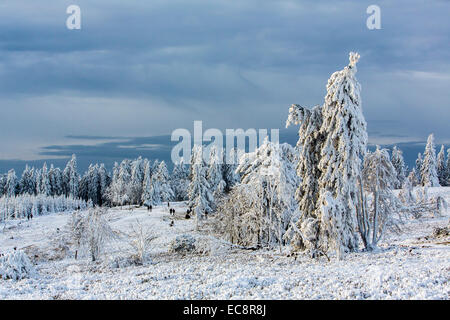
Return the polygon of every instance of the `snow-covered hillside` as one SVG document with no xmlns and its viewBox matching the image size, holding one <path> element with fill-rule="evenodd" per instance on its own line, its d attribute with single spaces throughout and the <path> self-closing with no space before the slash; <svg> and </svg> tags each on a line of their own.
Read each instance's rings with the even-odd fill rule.
<svg viewBox="0 0 450 320">
<path fill-rule="evenodd" d="M 171 205 L 177 210 L 173 226 L 169 226 L 172 219 L 166 206 L 157 207 L 150 213 L 144 208 L 130 210 L 126 207 L 110 209 L 107 218 L 117 236 L 109 245 L 99 262 L 92 263 L 87 256 L 74 260 L 73 248 L 68 247 L 66 226 L 71 214 L 63 213 L 37 217 L 31 221 L 17 220 L 8 221 L 0 230 L 0 253 L 14 249 L 25 251 L 35 265 L 36 272 L 31 278 L 19 280 L 0 280 L 0 299 L 306 299 L 450 299 L 450 236 L 436 237 L 432 235 L 434 227 L 446 227 L 449 223 L 449 210 L 442 216 L 407 221 L 402 234 L 387 234 L 378 252 L 347 254 L 342 261 L 322 259 L 314 260 L 306 256 L 290 257 L 277 251 L 251 251 L 233 248 L 209 234 L 206 226 L 195 232 L 195 219 L 184 220 L 185 207 L 182 202 Z M 127 262 L 132 253 L 125 236 L 137 222 L 157 237 L 152 243 L 149 258 L 143 265 L 135 265 Z M 170 241 L 180 234 L 189 234 L 197 239 L 197 248 L 195 252 L 183 255 L 168 252 Z M 442 194 L 450 204 L 450 188 L 431 188 L 429 194 Z"/>
</svg>

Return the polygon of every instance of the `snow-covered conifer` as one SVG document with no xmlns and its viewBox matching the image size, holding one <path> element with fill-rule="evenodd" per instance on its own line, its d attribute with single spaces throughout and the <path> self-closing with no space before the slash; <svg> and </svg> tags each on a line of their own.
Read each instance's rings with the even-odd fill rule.
<svg viewBox="0 0 450 320">
<path fill-rule="evenodd" d="M 437 172 L 436 154 L 435 150 L 434 139 L 434 135 L 430 133 L 427 143 L 421 168 L 421 185 L 429 187 L 436 187 L 440 186 L 438 177 Z"/>
<path fill-rule="evenodd" d="M 305 156 L 305 152 L 301 150 L 297 172 L 303 180 L 297 194 L 301 210 L 308 205 L 309 211 L 302 211 L 302 215 L 296 225 L 299 233 L 297 246 L 310 249 L 312 253 L 319 252 L 325 253 L 335 248 L 339 258 L 343 252 L 357 249 L 358 243 L 356 228 L 356 210 L 358 189 L 357 182 L 361 169 L 361 159 L 366 151 L 367 138 L 366 125 L 361 107 L 360 86 L 355 76 L 357 70 L 355 65 L 359 59 L 359 54 L 350 52 L 350 64 L 341 71 L 335 72 L 328 81 L 325 102 L 322 107 L 317 107 L 310 111 L 295 105 L 291 107 L 288 123 L 299 123 L 306 118 L 307 122 L 300 125 L 298 146 L 307 150 L 309 154 Z M 309 137 L 303 135 L 308 131 Z M 306 232 L 309 236 L 305 237 Z"/>
<path fill-rule="evenodd" d="M 442 145 L 437 157 L 437 173 L 440 185 L 442 186 L 446 186 L 447 184 L 447 170 L 445 160 L 445 150 L 444 145 Z"/>
<path fill-rule="evenodd" d="M 403 203 L 404 205 L 409 206 L 416 202 L 416 200 L 413 193 L 414 189 L 414 187 L 413 182 L 415 178 L 414 174 L 414 170 L 413 170 L 405 181 L 399 194 L 399 198 Z"/>
<path fill-rule="evenodd" d="M 413 168 L 411 172 L 409 174 L 407 178 L 412 186 L 413 187 L 417 186 L 418 184 L 419 186 L 419 179 L 418 181 L 417 176 L 415 168 Z"/>
<path fill-rule="evenodd" d="M 141 200 L 142 203 L 150 205 L 152 203 L 151 198 L 151 165 L 148 160 L 145 164 L 144 173 L 143 189 L 142 193 Z"/>
<path fill-rule="evenodd" d="M 405 178 L 406 180 L 406 175 L 407 169 L 404 160 L 403 156 L 403 152 L 396 146 L 394 146 L 392 152 L 392 159 L 391 161 L 395 169 L 396 173 L 397 181 L 394 186 L 397 190 L 398 189 L 402 188 Z"/>
<path fill-rule="evenodd" d="M 20 182 L 20 193 L 23 194 L 27 194 L 31 195 L 35 194 L 36 190 L 36 182 L 34 176 L 34 168 L 30 168 L 27 164 L 22 174 L 22 176 Z"/>
<path fill-rule="evenodd" d="M 228 161 L 227 160 L 227 155 L 223 152 L 224 159 L 222 168 L 223 172 L 222 173 L 223 179 L 225 183 L 225 193 L 229 192 L 236 184 L 240 183 L 240 176 L 238 172 L 236 172 L 237 167 L 239 163 L 238 152 L 236 148 L 231 148 L 233 149 L 229 150 Z"/>
<path fill-rule="evenodd" d="M 131 161 L 127 159 L 126 159 L 121 162 L 119 169 L 118 179 L 117 184 L 118 184 L 117 188 L 118 194 L 118 202 L 120 205 L 129 204 L 130 202 L 129 192 L 131 179 Z"/>
<path fill-rule="evenodd" d="M 419 183 L 421 183 L 421 174 L 422 168 L 423 158 L 421 153 L 419 153 L 417 158 L 415 162 L 415 169 L 416 177 Z"/>
<path fill-rule="evenodd" d="M 103 205 L 104 201 L 106 198 L 107 191 L 110 184 L 111 183 L 111 179 L 103 163 L 101 163 L 98 170 L 99 193 L 98 203 L 101 207 Z"/>
<path fill-rule="evenodd" d="M 10 197 L 14 197 L 16 195 L 17 191 L 18 184 L 18 180 L 14 169 L 12 169 L 8 171 L 8 173 L 5 188 L 5 192 L 6 196 Z"/>
<path fill-rule="evenodd" d="M 213 201 L 213 197 L 211 191 L 211 189 L 206 177 L 207 175 L 207 168 L 202 155 L 203 153 L 203 146 L 195 145 L 192 150 L 191 163 L 191 181 L 188 192 L 189 198 L 189 204 L 193 209 L 197 219 L 197 226 L 198 228 L 198 223 L 203 217 L 205 213 L 211 212 L 211 204 Z"/>
<path fill-rule="evenodd" d="M 165 161 L 161 161 L 155 174 L 155 180 L 159 186 L 160 196 L 161 201 L 164 202 L 172 201 L 174 197 L 174 194 L 170 184 L 170 178 L 168 170 Z"/>
<path fill-rule="evenodd" d="M 0 174 L 0 197 L 5 195 L 6 191 L 7 178 L 7 174 Z"/>
<path fill-rule="evenodd" d="M 78 197 L 78 193 L 79 175 L 77 171 L 77 162 L 75 154 L 73 154 L 71 159 L 67 164 L 63 172 L 63 174 L 65 194 L 74 198 Z"/>
<path fill-rule="evenodd" d="M 189 177 L 189 170 L 183 162 L 175 164 L 172 172 L 171 179 L 171 186 L 174 193 L 175 199 L 178 201 L 183 201 L 188 199 Z"/>
<path fill-rule="evenodd" d="M 63 186 L 62 173 L 60 169 L 59 168 L 55 168 L 52 163 L 48 175 L 49 175 L 49 179 L 51 190 L 51 195 L 54 196 L 58 196 L 62 194 L 63 194 Z"/>
<path fill-rule="evenodd" d="M 222 166 L 223 156 L 223 150 L 219 150 L 214 146 L 210 148 L 209 162 L 209 166 L 207 172 L 207 179 L 214 197 L 220 198 L 225 190 L 226 183 L 223 178 L 223 170 Z"/>
<path fill-rule="evenodd" d="M 39 180 L 39 188 L 38 193 L 43 195 L 47 196 L 51 195 L 51 190 L 50 181 L 48 173 L 47 165 L 48 164 L 44 163 Z"/>
<path fill-rule="evenodd" d="M 129 196 L 132 204 L 139 204 L 141 201 L 143 190 L 143 185 L 145 172 L 144 161 L 140 156 L 139 158 L 133 161 L 131 167 L 131 179 L 130 181 Z"/>
</svg>

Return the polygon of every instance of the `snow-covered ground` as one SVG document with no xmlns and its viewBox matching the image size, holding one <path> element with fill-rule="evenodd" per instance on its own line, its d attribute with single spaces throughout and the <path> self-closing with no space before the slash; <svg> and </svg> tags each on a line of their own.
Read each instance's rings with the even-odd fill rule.
<svg viewBox="0 0 450 320">
<path fill-rule="evenodd" d="M 100 262 L 92 263 L 86 256 L 75 260 L 72 247 L 68 248 L 66 227 L 70 214 L 54 214 L 35 218 L 31 221 L 9 221 L 6 226 L 0 226 L 0 253 L 16 248 L 24 250 L 35 264 L 36 274 L 30 278 L 17 281 L 0 279 L 0 299 L 450 299 L 450 237 L 432 237 L 433 227 L 446 227 L 449 223 L 450 211 L 439 217 L 426 217 L 420 220 L 407 220 L 402 234 L 388 234 L 378 253 L 354 253 L 346 255 L 343 261 L 325 259 L 313 260 L 305 256 L 289 257 L 276 251 L 248 251 L 232 248 L 203 230 L 195 231 L 195 219 L 184 220 L 185 204 L 175 203 L 177 213 L 173 226 L 166 206 L 156 208 L 150 213 L 143 208 L 133 210 L 114 208 L 108 212 L 107 217 L 118 238 L 110 243 Z M 132 254 L 126 235 L 138 221 L 157 238 L 152 243 L 148 261 L 143 265 L 126 264 Z M 198 249 L 195 253 L 184 255 L 168 253 L 169 243 L 180 234 L 190 234 L 197 238 Z M 450 188 L 431 188 L 429 194 L 442 194 L 450 205 Z"/>
</svg>

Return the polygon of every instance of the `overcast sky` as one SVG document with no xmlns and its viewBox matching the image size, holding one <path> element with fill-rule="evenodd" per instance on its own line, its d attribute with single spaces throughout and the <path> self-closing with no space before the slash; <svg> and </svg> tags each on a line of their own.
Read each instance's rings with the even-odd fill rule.
<svg viewBox="0 0 450 320">
<path fill-rule="evenodd" d="M 290 103 L 314 106 L 323 103 L 326 83 L 330 75 L 347 64 L 349 50 L 361 53 L 357 76 L 362 86 L 363 109 L 368 125 L 370 141 L 374 143 L 389 143 L 424 140 L 433 131 L 438 142 L 450 142 L 450 0 L 365 1 L 281 0 L 151 0 L 147 1 L 121 0 L 83 0 L 59 1 L 1 0 L 0 7 L 0 160 L 32 160 L 46 158 L 65 157 L 64 153 L 48 153 L 52 149 L 72 151 L 93 148 L 98 144 L 118 146 L 125 137 L 146 137 L 169 135 L 176 128 L 192 129 L 194 120 L 203 120 L 205 128 L 283 128 Z M 366 26 L 366 7 L 374 3 L 381 7 L 382 30 L 368 30 Z M 72 4 L 80 5 L 82 17 L 82 30 L 66 29 L 66 8 Z M 141 146 L 128 143 L 119 157 L 128 157 L 132 148 Z"/>
</svg>

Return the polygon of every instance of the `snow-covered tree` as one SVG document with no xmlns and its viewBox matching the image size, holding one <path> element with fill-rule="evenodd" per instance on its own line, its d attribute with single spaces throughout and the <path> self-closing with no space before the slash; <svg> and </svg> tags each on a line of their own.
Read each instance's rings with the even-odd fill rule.
<svg viewBox="0 0 450 320">
<path fill-rule="evenodd" d="M 126 159 L 121 162 L 119 169 L 118 179 L 117 184 L 118 199 L 118 203 L 121 205 L 125 205 L 130 203 L 130 199 L 129 196 L 130 192 L 131 172 L 131 161 L 127 159 Z"/>
<path fill-rule="evenodd" d="M 101 163 L 98 169 L 98 180 L 99 184 L 98 199 L 98 205 L 102 206 L 106 198 L 108 188 L 111 182 L 111 179 L 103 163 Z"/>
<path fill-rule="evenodd" d="M 51 195 L 51 190 L 50 181 L 48 173 L 47 165 L 45 162 L 41 171 L 40 177 L 38 179 L 38 194 L 41 194 L 47 196 Z"/>
<path fill-rule="evenodd" d="M 143 190 L 141 198 L 142 203 L 149 205 L 151 205 L 152 201 L 151 196 L 151 165 L 148 160 L 145 164 L 144 173 Z"/>
<path fill-rule="evenodd" d="M 61 168 L 55 168 L 52 163 L 48 174 L 49 176 L 49 181 L 51 189 L 51 195 L 54 196 L 58 196 L 62 194 L 63 194 L 63 180 L 62 173 L 60 169 Z"/>
<path fill-rule="evenodd" d="M 449 185 L 450 187 L 450 148 L 448 150 L 447 148 L 447 153 L 446 170 L 446 185 Z"/>
<path fill-rule="evenodd" d="M 6 280 L 10 279 L 15 280 L 20 280 L 31 276 L 36 274 L 35 268 L 33 264 L 30 260 L 25 252 L 21 250 L 7 251 L 0 255 L 0 280 Z"/>
<path fill-rule="evenodd" d="M 416 165 L 416 175 L 417 179 L 419 182 L 419 184 L 422 180 L 421 174 L 422 170 L 422 165 L 423 161 L 422 154 L 419 152 L 418 156 L 417 154 Z"/>
<path fill-rule="evenodd" d="M 120 168 L 119 164 L 115 161 L 113 168 L 111 180 L 111 182 L 108 187 L 106 191 L 105 197 L 109 204 L 114 205 L 120 205 L 121 199 L 120 201 L 121 195 L 120 197 L 119 174 Z"/>
<path fill-rule="evenodd" d="M 27 164 L 22 174 L 22 176 L 20 182 L 20 193 L 23 194 L 27 194 L 31 195 L 35 194 L 36 190 L 36 181 L 34 177 L 34 168 L 30 168 Z"/>
<path fill-rule="evenodd" d="M 277 245 L 281 246 L 285 244 L 285 235 L 292 217 L 297 210 L 298 206 L 294 198 L 294 193 L 300 183 L 295 171 L 295 150 L 288 144 L 279 145 L 271 142 L 266 139 L 262 145 L 254 151 L 241 158 L 240 164 L 237 169 L 241 176 L 241 184 L 233 188 L 231 193 L 228 197 L 231 201 L 225 200 L 219 208 L 221 219 L 224 223 L 223 230 L 227 230 L 230 241 L 247 246 L 272 246 Z M 247 208 L 242 212 L 238 212 L 237 208 Z"/>
<path fill-rule="evenodd" d="M 151 178 L 150 189 L 149 197 L 147 201 L 147 204 L 154 205 L 160 205 L 162 202 L 160 185 L 158 180 L 155 172 L 155 174 L 153 174 Z"/>
<path fill-rule="evenodd" d="M 175 164 L 171 176 L 171 186 L 174 193 L 175 200 L 179 201 L 183 201 L 188 199 L 189 177 L 189 170 L 183 162 Z"/>
<path fill-rule="evenodd" d="M 78 226 L 82 231 L 81 241 L 81 245 L 85 247 L 88 251 L 90 255 L 92 261 L 97 261 L 104 249 L 106 243 L 115 237 L 114 233 L 105 217 L 106 210 L 101 208 L 94 208 L 89 210 L 87 214 L 83 218 L 82 227 Z"/>
<path fill-rule="evenodd" d="M 406 174 L 407 170 L 404 160 L 403 156 L 403 152 L 396 146 L 394 146 L 392 152 L 392 159 L 391 161 L 394 167 L 395 168 L 397 181 L 394 185 L 395 188 L 398 189 L 402 188 L 404 182 L 406 178 Z"/>
<path fill-rule="evenodd" d="M 358 190 L 357 181 L 361 171 L 361 157 L 365 155 L 367 140 L 366 123 L 363 116 L 361 107 L 360 86 L 355 76 L 357 70 L 355 65 L 359 59 L 359 54 L 350 52 L 350 64 L 341 71 L 335 72 L 328 81 L 325 102 L 322 107 L 317 107 L 310 111 L 296 105 L 291 106 L 288 123 L 299 123 L 306 119 L 309 123 L 300 125 L 298 146 L 309 150 L 310 154 L 306 158 L 301 150 L 297 172 L 302 180 L 297 196 L 301 208 L 308 202 L 311 210 L 301 212 L 301 216 L 296 225 L 299 234 L 297 244 L 302 248 L 309 248 L 313 254 L 320 252 L 325 253 L 335 248 L 339 259 L 343 252 L 358 249 L 358 240 L 356 230 L 356 210 Z M 311 199 L 311 188 L 317 188 L 314 193 Z M 303 136 L 306 132 L 311 133 L 309 138 Z M 303 188 L 307 189 L 308 193 L 303 192 Z M 308 181 L 313 187 L 308 186 Z M 316 176 L 310 176 L 312 172 Z"/>
<path fill-rule="evenodd" d="M 35 216 L 51 213 L 60 212 L 67 212 L 75 210 L 79 208 L 83 210 L 91 206 L 91 203 L 78 199 L 74 199 L 70 197 L 62 196 L 55 197 L 40 195 L 30 195 L 26 194 L 24 195 L 18 195 L 15 197 L 5 197 L 0 198 L 0 219 L 2 220 L 12 218 L 20 219 L 25 218 L 31 214 Z"/>
<path fill-rule="evenodd" d="M 364 190 L 371 196 L 368 202 L 363 192 L 360 192 L 360 204 L 357 215 L 359 231 L 365 247 L 369 251 L 376 249 L 378 243 L 384 234 L 386 227 L 392 227 L 396 225 L 393 215 L 399 207 L 398 201 L 392 191 L 397 180 L 397 173 L 390 159 L 389 154 L 387 149 L 381 149 L 378 145 L 376 151 L 370 152 L 365 156 L 362 174 L 362 183 Z"/>
<path fill-rule="evenodd" d="M 75 154 L 73 154 L 71 159 L 67 164 L 63 172 L 63 182 L 64 186 L 65 194 L 74 198 L 78 197 L 79 173 L 78 175 L 77 168 L 77 162 Z"/>
<path fill-rule="evenodd" d="M 8 171 L 5 188 L 5 192 L 6 196 L 10 197 L 14 197 L 15 196 L 17 192 L 18 180 L 14 169 L 12 169 Z"/>
<path fill-rule="evenodd" d="M 203 146 L 195 145 L 192 150 L 191 163 L 191 182 L 189 186 L 188 194 L 189 198 L 189 204 L 192 208 L 197 220 L 197 229 L 199 221 L 203 218 L 205 213 L 211 213 L 211 204 L 214 200 L 211 192 L 211 188 L 207 179 L 207 167 L 205 162 L 203 158 Z"/>
<path fill-rule="evenodd" d="M 0 174 L 0 196 L 4 196 L 6 192 L 5 190 L 6 190 L 7 175 L 5 174 Z"/>
<path fill-rule="evenodd" d="M 445 150 L 444 145 L 442 145 L 437 157 L 437 173 L 439 181 L 440 186 L 446 186 L 447 184 L 447 171 L 445 159 Z"/>
<path fill-rule="evenodd" d="M 154 181 L 158 184 L 160 193 L 160 198 L 162 202 L 165 202 L 172 201 L 174 197 L 174 195 L 170 182 L 170 178 L 169 174 L 165 161 L 161 161 L 155 174 L 155 178 Z"/>
<path fill-rule="evenodd" d="M 434 135 L 430 134 L 428 138 L 427 144 L 425 150 L 423 161 L 421 167 L 421 185 L 429 187 L 436 187 L 440 186 L 438 177 L 437 172 L 437 165 L 435 148 L 434 141 Z"/>
<path fill-rule="evenodd" d="M 319 222 L 318 217 L 315 212 L 318 210 L 319 178 L 321 174 L 318 166 L 320 159 L 320 149 L 323 142 L 322 137 L 318 134 L 322 123 L 321 107 L 317 106 L 312 109 L 293 104 L 289 110 L 289 115 L 286 126 L 294 124 L 300 126 L 298 134 L 299 138 L 296 146 L 299 151 L 297 166 L 296 165 L 297 174 L 300 178 L 300 186 L 297 188 L 295 197 L 299 205 L 299 210 L 302 214 L 299 220 L 291 225 L 291 229 L 297 232 L 288 232 L 292 235 L 291 244 L 294 250 L 301 249 L 309 249 L 313 255 L 317 249 L 317 234 Z M 310 236 L 304 236 L 306 232 Z"/>
<path fill-rule="evenodd" d="M 98 170 L 99 168 L 97 164 L 93 165 L 91 164 L 88 169 L 87 176 L 87 199 L 93 200 L 92 201 L 94 205 L 99 205 L 101 201 L 101 194 L 99 176 Z"/>
<path fill-rule="evenodd" d="M 415 178 L 414 174 L 414 170 L 413 170 L 405 181 L 399 194 L 399 198 L 404 205 L 406 206 L 410 206 L 416 202 L 416 201 L 415 197 L 413 193 L 414 189 L 414 185 L 413 182 Z"/>
<path fill-rule="evenodd" d="M 223 150 L 219 150 L 214 146 L 210 148 L 209 162 L 209 166 L 207 172 L 207 179 L 209 183 L 213 196 L 216 200 L 223 196 L 226 187 L 226 183 L 223 177 Z"/>
<path fill-rule="evenodd" d="M 238 155 L 238 151 L 236 148 L 232 148 L 229 152 L 228 157 L 228 162 L 227 159 L 227 155 L 223 152 L 224 159 L 222 168 L 223 172 L 222 174 L 225 184 L 225 192 L 227 193 L 236 185 L 240 182 L 240 175 L 236 170 L 239 163 Z"/>
<path fill-rule="evenodd" d="M 152 241 L 157 238 L 152 232 L 153 229 L 145 228 L 140 220 L 136 219 L 136 222 L 131 225 L 131 232 L 127 235 L 129 240 L 128 241 L 134 253 L 135 262 L 139 264 L 143 264 L 148 253 L 151 246 Z"/>
<path fill-rule="evenodd" d="M 131 203 L 136 204 L 140 204 L 142 196 L 143 190 L 143 185 L 145 172 L 144 161 L 140 156 L 139 158 L 133 161 L 131 167 L 131 177 L 129 191 L 129 196 Z"/>
<path fill-rule="evenodd" d="M 419 185 L 419 179 L 418 181 L 417 176 L 415 168 L 413 168 L 413 169 L 409 174 L 407 178 L 412 187 Z"/>
</svg>

